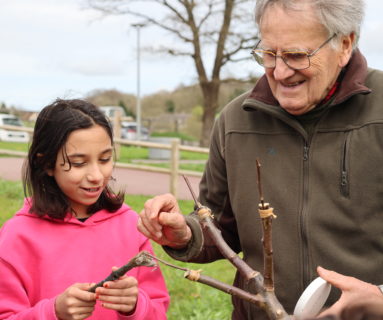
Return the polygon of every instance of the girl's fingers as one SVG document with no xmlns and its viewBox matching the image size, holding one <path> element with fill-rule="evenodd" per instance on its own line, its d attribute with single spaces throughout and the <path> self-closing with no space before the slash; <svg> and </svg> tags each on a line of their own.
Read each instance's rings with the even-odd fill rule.
<svg viewBox="0 0 383 320">
<path fill-rule="evenodd" d="M 133 295 L 126 295 L 122 296 L 116 295 L 117 296 L 111 295 L 100 295 L 99 297 L 99 301 L 100 301 L 104 304 L 106 303 L 120 305 L 135 305 L 135 304 L 137 300 L 137 295 Z"/>
<path fill-rule="evenodd" d="M 131 312 L 135 307 L 137 300 L 138 296 L 138 292 L 137 281 L 134 277 L 130 277 L 125 275 L 118 280 L 114 281 L 109 281 L 105 283 L 103 287 L 97 288 L 96 292 L 98 300 L 102 302 L 102 306 L 105 308 L 115 310 L 122 312 Z M 117 267 L 113 267 L 114 270 Z"/>
</svg>

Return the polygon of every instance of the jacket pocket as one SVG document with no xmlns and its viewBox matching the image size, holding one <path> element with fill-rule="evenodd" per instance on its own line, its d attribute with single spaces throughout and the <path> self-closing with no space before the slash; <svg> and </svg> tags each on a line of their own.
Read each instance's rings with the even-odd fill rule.
<svg viewBox="0 0 383 320">
<path fill-rule="evenodd" d="M 350 172 L 349 163 L 349 154 L 351 135 L 351 131 L 348 131 L 345 136 L 345 139 L 343 145 L 341 157 L 341 167 L 340 186 L 340 190 L 341 194 L 345 197 L 349 197 L 350 190 L 349 189 L 349 184 L 350 186 L 349 179 L 349 170 Z"/>
</svg>

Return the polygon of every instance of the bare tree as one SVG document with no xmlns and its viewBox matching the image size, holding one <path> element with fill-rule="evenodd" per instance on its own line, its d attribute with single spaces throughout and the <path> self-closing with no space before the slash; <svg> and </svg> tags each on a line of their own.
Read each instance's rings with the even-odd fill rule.
<svg viewBox="0 0 383 320">
<path fill-rule="evenodd" d="M 128 15 L 137 18 L 140 24 L 149 24 L 160 28 L 166 31 L 179 41 L 169 46 L 156 49 L 174 56 L 187 56 L 193 59 L 203 97 L 203 104 L 204 110 L 202 119 L 201 146 L 208 146 L 211 131 L 218 107 L 218 97 L 221 83 L 226 80 L 221 77 L 222 68 L 227 64 L 249 59 L 249 49 L 254 45 L 256 38 L 255 24 L 253 20 L 253 6 L 254 0 L 86 0 L 89 6 L 106 14 Z M 207 63 L 213 55 L 212 63 Z"/>
</svg>

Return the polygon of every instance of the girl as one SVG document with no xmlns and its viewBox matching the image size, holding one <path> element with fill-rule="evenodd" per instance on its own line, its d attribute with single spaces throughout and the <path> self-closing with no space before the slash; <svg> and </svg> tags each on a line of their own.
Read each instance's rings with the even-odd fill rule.
<svg viewBox="0 0 383 320">
<path fill-rule="evenodd" d="M 88 291 L 92 284 L 105 278 L 111 271 L 111 267 L 124 265 L 141 250 L 152 252 L 150 241 L 136 230 L 138 215 L 124 203 L 123 193 L 115 195 L 108 186 L 113 171 L 113 140 L 111 128 L 105 117 L 94 105 L 82 100 L 58 100 L 41 110 L 36 123 L 32 142 L 24 169 L 23 180 L 25 193 L 31 196 L 25 200 L 22 209 L 0 229 L 0 319 L 54 320 L 93 319 L 105 320 L 116 319 L 165 319 L 169 298 L 160 270 L 146 267 L 135 268 L 118 280 L 107 282 L 94 293 Z"/>
</svg>

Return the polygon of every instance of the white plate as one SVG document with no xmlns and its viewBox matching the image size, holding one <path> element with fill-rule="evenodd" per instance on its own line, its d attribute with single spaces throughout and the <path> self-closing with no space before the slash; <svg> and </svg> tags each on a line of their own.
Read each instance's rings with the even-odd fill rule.
<svg viewBox="0 0 383 320">
<path fill-rule="evenodd" d="M 294 310 L 294 316 L 301 318 L 315 317 L 320 311 L 324 305 L 330 293 L 331 285 L 322 278 L 319 277 L 312 281 L 302 294 L 297 303 Z"/>
</svg>

